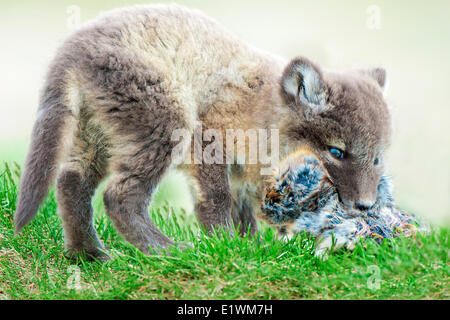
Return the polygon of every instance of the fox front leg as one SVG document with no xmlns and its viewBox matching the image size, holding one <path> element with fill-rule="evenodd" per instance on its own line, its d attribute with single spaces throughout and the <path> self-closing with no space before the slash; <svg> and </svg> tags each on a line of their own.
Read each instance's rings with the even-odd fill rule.
<svg viewBox="0 0 450 320">
<path fill-rule="evenodd" d="M 227 165 L 221 164 L 203 164 L 195 166 L 194 175 L 197 184 L 198 194 L 195 208 L 199 221 L 205 228 L 209 232 L 223 228 L 228 231 L 232 225 L 231 213 L 232 199 L 228 174 Z"/>
</svg>

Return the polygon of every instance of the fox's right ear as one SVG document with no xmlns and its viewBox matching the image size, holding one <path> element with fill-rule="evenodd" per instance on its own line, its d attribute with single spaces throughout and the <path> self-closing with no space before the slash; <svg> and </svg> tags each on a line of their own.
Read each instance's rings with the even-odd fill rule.
<svg viewBox="0 0 450 320">
<path fill-rule="evenodd" d="M 306 113 L 315 114 L 322 112 L 326 108 L 327 90 L 322 77 L 322 73 L 318 66 L 302 56 L 291 61 L 284 71 L 281 82 L 281 89 L 286 102 L 290 104 L 294 103 L 305 108 Z"/>
<path fill-rule="evenodd" d="M 382 90 L 384 96 L 386 96 L 388 88 L 388 80 L 386 72 L 387 71 L 383 68 L 377 67 L 379 68 L 374 68 L 370 69 L 362 70 L 362 73 L 369 76 L 376 81 Z"/>
</svg>

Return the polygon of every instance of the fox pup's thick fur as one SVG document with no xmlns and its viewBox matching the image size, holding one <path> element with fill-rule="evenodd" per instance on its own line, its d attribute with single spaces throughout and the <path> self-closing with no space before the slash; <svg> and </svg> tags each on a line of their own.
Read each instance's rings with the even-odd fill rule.
<svg viewBox="0 0 450 320">
<path fill-rule="evenodd" d="M 279 129 L 280 159 L 305 144 L 323 159 L 342 201 L 350 206 L 369 207 L 376 199 L 378 182 L 382 172 L 382 155 L 390 140 L 390 117 L 382 92 L 385 82 L 384 69 L 356 70 L 345 73 L 325 72 L 306 58 L 296 58 L 289 62 L 254 48 L 231 35 L 213 20 L 198 12 L 173 5 L 169 6 L 138 6 L 112 11 L 79 29 L 63 43 L 52 63 L 44 87 L 20 186 L 20 192 L 15 219 L 16 232 L 20 231 L 35 215 L 52 182 L 56 178 L 57 201 L 64 228 L 66 248 L 73 254 L 84 253 L 94 257 L 103 257 L 102 245 L 94 228 L 91 198 L 100 182 L 109 174 L 111 178 L 104 192 L 104 202 L 107 213 L 125 239 L 145 253 L 170 246 L 174 243 L 156 228 L 147 212 L 152 193 L 164 175 L 176 161 L 172 156 L 172 149 L 180 143 L 170 138 L 175 129 L 186 129 L 193 133 L 195 122 L 201 122 L 204 129 Z M 260 165 L 195 164 L 182 167 L 191 176 L 192 188 L 196 195 L 196 212 L 201 223 L 209 230 L 220 225 L 227 228 L 233 223 L 240 224 L 242 234 L 245 230 L 256 231 L 255 210 L 259 210 L 264 188 L 264 176 L 260 176 Z M 185 154 L 190 154 L 190 141 L 185 141 Z"/>
</svg>

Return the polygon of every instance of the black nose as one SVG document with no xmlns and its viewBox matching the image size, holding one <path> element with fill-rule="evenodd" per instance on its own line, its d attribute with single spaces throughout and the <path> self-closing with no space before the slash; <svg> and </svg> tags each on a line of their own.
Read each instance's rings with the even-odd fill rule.
<svg viewBox="0 0 450 320">
<path fill-rule="evenodd" d="M 357 209 L 360 210 L 365 210 L 369 209 L 372 205 L 368 203 L 360 201 L 357 201 L 356 204 Z"/>
</svg>

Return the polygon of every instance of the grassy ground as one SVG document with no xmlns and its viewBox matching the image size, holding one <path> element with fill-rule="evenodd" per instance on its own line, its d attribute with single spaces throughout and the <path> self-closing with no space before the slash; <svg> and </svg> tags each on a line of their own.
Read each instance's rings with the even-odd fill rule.
<svg viewBox="0 0 450 320">
<path fill-rule="evenodd" d="M 155 222 L 163 231 L 176 239 L 193 243 L 193 248 L 181 252 L 173 249 L 170 256 L 145 256 L 122 240 L 105 215 L 99 193 L 94 200 L 96 212 L 96 226 L 101 238 L 109 249 L 112 259 L 106 263 L 80 261 L 76 266 L 64 257 L 63 239 L 61 223 L 56 213 L 54 193 L 50 192 L 37 217 L 18 237 L 13 234 L 13 216 L 17 192 L 17 169 L 0 171 L 0 299 L 209 299 L 449 299 L 449 229 L 436 229 L 428 236 L 417 236 L 415 240 L 401 238 L 378 245 L 371 241 L 360 244 L 353 253 L 341 251 L 324 261 L 313 257 L 314 241 L 305 235 L 285 243 L 276 240 L 274 230 L 263 225 L 260 232 L 261 241 L 241 237 L 227 238 L 216 236 L 208 237 L 201 233 L 193 216 L 174 211 L 166 206 L 150 212 Z"/>
</svg>

